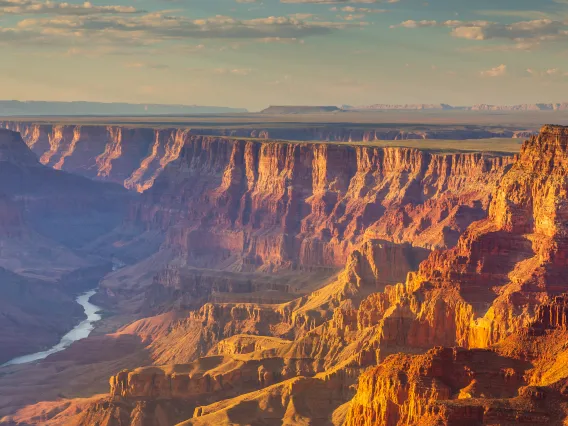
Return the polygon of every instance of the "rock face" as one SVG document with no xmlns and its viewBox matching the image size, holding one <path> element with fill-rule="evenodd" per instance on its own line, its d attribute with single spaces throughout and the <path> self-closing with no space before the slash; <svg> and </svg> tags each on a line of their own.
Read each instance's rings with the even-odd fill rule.
<svg viewBox="0 0 568 426">
<path fill-rule="evenodd" d="M 556 126 L 544 126 L 539 135 L 526 142 L 518 159 L 503 178 L 494 195 L 488 218 L 471 225 L 453 249 L 434 253 L 421 265 L 418 272 L 410 275 L 405 286 L 386 290 L 389 294 L 399 293 L 385 305 L 369 304 L 377 306 L 374 319 L 382 318 L 381 330 L 375 346 L 384 352 L 439 345 L 485 348 L 496 344 L 511 357 L 529 359 L 535 364 L 533 384 L 541 383 L 552 388 L 523 388 L 516 382 L 519 401 L 512 400 L 499 404 L 491 398 L 511 398 L 516 395 L 490 394 L 483 392 L 477 396 L 471 394 L 480 386 L 478 374 L 473 374 L 471 384 L 463 383 L 456 387 L 450 383 L 456 375 L 451 366 L 451 360 L 442 361 L 441 374 L 451 374 L 445 378 L 429 372 L 432 368 L 430 358 L 387 358 L 382 365 L 362 377 L 359 392 L 352 405 L 347 424 L 354 425 L 372 424 L 376 421 L 389 425 L 406 424 L 455 424 L 466 422 L 470 424 L 512 424 L 516 420 L 528 424 L 558 424 L 565 416 L 566 409 L 561 389 L 565 378 L 560 367 L 547 361 L 551 358 L 563 359 L 565 348 L 554 343 L 557 338 L 565 342 L 565 321 L 565 293 L 568 289 L 566 274 L 567 232 L 567 199 L 568 129 Z M 420 372 L 413 380 L 401 375 L 415 361 Z M 473 403 L 438 402 L 483 397 Z M 506 361 L 501 359 L 491 370 L 495 374 Z M 560 403 L 560 410 L 545 408 Z M 540 409 L 529 401 L 542 401 Z M 430 418 L 430 423 L 420 423 L 425 416 Z M 500 372 L 509 381 L 509 372 Z M 440 378 L 442 383 L 432 382 L 433 378 Z M 490 388 L 500 390 L 498 385 Z"/>
<path fill-rule="evenodd" d="M 59 242 L 76 246 L 85 244 L 117 226 L 123 220 L 125 208 L 130 196 L 125 190 L 115 185 L 105 185 L 77 176 L 45 167 L 38 162 L 36 158 L 17 133 L 0 129 L 0 193 L 4 195 L 5 200 L 10 199 L 16 203 L 28 225 L 45 236 Z"/>
<path fill-rule="evenodd" d="M 566 356 L 564 326 L 564 294 L 568 289 L 566 278 L 566 168 L 568 164 L 568 130 L 546 125 L 538 136 L 525 143 L 519 157 L 507 168 L 491 198 L 488 217 L 471 224 L 453 248 L 433 252 L 403 284 L 381 283 L 374 264 L 385 251 L 373 252 L 376 242 L 353 253 L 345 269 L 336 281 L 304 298 L 278 306 L 240 305 L 207 305 L 191 318 L 151 345 L 158 363 L 184 362 L 200 355 L 199 351 L 182 349 L 199 347 L 202 355 L 211 348 L 207 342 L 220 341 L 243 333 L 278 337 L 292 341 L 271 349 L 259 349 L 255 358 L 274 357 L 279 360 L 303 359 L 295 374 L 312 379 L 323 374 L 343 378 L 335 384 L 347 400 L 349 387 L 361 369 L 379 363 L 378 367 L 362 374 L 356 396 L 344 412 L 346 425 L 459 424 L 559 424 L 566 415 L 564 360 Z M 279 399 L 283 394 L 282 385 L 275 388 L 256 383 L 260 390 L 197 410 L 188 424 L 217 420 L 222 424 L 230 419 L 230 407 L 266 399 L 274 390 Z M 171 217 L 161 212 L 158 216 L 171 226 Z M 340 404 L 327 406 L 328 414 L 339 410 Z M 463 349 L 430 349 L 437 346 L 458 346 Z M 223 225 L 223 214 L 214 216 L 218 226 Z M 160 181 L 147 195 L 160 190 Z M 248 414 L 243 423 L 258 419 Z M 410 196 L 408 191 L 397 191 L 396 195 Z M 424 355 L 401 355 L 405 353 L 428 352 Z M 235 158 L 232 149 L 227 157 Z"/>
<path fill-rule="evenodd" d="M 565 181 L 568 135 L 565 128 L 544 127 L 540 135 L 525 144 L 519 158 L 505 175 L 495 193 L 489 211 L 489 217 L 472 224 L 452 249 L 432 253 L 408 279 L 405 286 L 395 289 L 387 289 L 386 293 L 397 294 L 393 302 L 380 310 L 383 337 L 380 341 L 380 347 L 419 347 L 425 349 L 438 345 L 472 347 L 486 347 L 498 342 L 533 321 L 539 305 L 568 290 L 565 270 L 566 260 L 566 185 Z"/>
<path fill-rule="evenodd" d="M 331 126 L 301 127 L 284 128 L 280 127 L 270 127 L 254 129 L 240 128 L 202 128 L 193 130 L 189 128 L 174 128 L 170 129 L 120 126 L 45 124 L 40 123 L 4 121 L 0 123 L 0 127 L 20 132 L 26 143 L 39 158 L 42 164 L 95 179 L 119 183 L 129 189 L 141 192 L 151 187 L 156 179 L 168 164 L 180 156 L 182 146 L 189 143 L 198 135 L 220 136 L 230 138 L 251 138 L 308 141 L 330 141 L 339 142 L 416 139 L 445 139 L 456 140 L 502 137 L 523 137 L 527 134 L 523 129 L 502 131 L 470 128 L 466 129 L 444 129 L 407 131 L 396 129 L 372 128 L 355 128 Z"/>
<path fill-rule="evenodd" d="M 242 141 L 215 137 L 192 136 L 181 151 L 180 158 L 166 168 L 132 214 L 132 219 L 151 229 L 161 229 L 167 232 L 165 246 L 183 255 L 191 266 L 240 270 L 268 270 L 307 268 L 319 266 L 340 267 L 345 264 L 348 255 L 365 235 L 426 248 L 447 247 L 455 244 L 458 236 L 470 223 L 483 217 L 489 202 L 492 189 L 508 168 L 512 158 L 472 153 L 456 154 L 433 154 L 409 148 L 378 148 L 340 145 Z"/>
<path fill-rule="evenodd" d="M 345 425 L 415 425 L 424 424 L 425 419 L 441 414 L 434 402 L 453 399 L 460 400 L 479 398 L 511 398 L 517 395 L 518 388 L 526 384 L 523 375 L 528 363 L 501 357 L 489 350 L 468 350 L 445 348 L 436 348 L 421 356 L 395 355 L 388 358 L 379 366 L 363 374 L 360 379 L 357 394 L 352 401 Z M 452 413 L 442 413 L 447 419 L 445 424 L 483 424 L 484 414 L 483 404 L 454 409 Z M 431 421 L 427 424 L 435 424 Z"/>
</svg>

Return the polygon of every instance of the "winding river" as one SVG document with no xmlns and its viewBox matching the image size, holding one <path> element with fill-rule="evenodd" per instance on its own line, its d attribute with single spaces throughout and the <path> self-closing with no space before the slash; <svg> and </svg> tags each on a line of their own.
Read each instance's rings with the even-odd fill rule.
<svg viewBox="0 0 568 426">
<path fill-rule="evenodd" d="M 77 297 L 76 301 L 82 306 L 87 317 L 69 332 L 63 336 L 59 343 L 48 350 L 18 357 L 13 359 L 2 365 L 3 366 L 22 364 L 28 363 L 44 359 L 50 355 L 64 350 L 74 342 L 88 337 L 94 328 L 94 324 L 102 319 L 98 313 L 101 308 L 89 302 L 89 300 L 97 291 L 91 290 Z"/>
</svg>

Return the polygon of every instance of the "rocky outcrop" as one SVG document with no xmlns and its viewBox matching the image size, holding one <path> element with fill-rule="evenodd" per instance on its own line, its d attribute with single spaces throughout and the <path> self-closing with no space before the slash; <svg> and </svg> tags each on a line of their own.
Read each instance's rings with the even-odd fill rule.
<svg viewBox="0 0 568 426">
<path fill-rule="evenodd" d="M 179 424 L 184 426 L 244 424 L 283 424 L 287 425 L 302 424 L 341 424 L 341 416 L 335 416 L 335 412 L 339 409 L 346 396 L 351 393 L 348 387 L 342 386 L 340 381 L 333 378 L 319 378 L 297 377 L 261 390 L 196 408 L 193 417 Z"/>
<path fill-rule="evenodd" d="M 435 348 L 422 356 L 394 355 L 386 359 L 381 365 L 362 374 L 356 395 L 351 402 L 345 426 L 382 424 L 386 426 L 407 425 L 467 425 L 560 424 L 563 415 L 558 415 L 566 408 L 558 391 L 527 385 L 525 373 L 530 363 L 500 356 L 490 350 L 472 350 Z"/>
<path fill-rule="evenodd" d="M 175 279 L 170 284 L 173 288 L 156 283 L 148 289 L 147 300 L 152 300 L 157 295 L 161 296 L 155 301 L 170 302 L 164 306 L 189 309 L 197 305 L 202 307 L 189 313 L 187 317 L 179 320 L 169 326 L 168 332 L 153 333 L 153 340 L 149 348 L 157 364 L 188 363 L 208 353 L 219 342 L 236 335 L 244 334 L 292 339 L 307 335 L 337 316 L 337 308 L 355 307 L 368 295 L 382 289 L 395 278 L 401 278 L 414 269 L 424 254 L 416 251 L 409 246 L 401 246 L 383 241 L 369 240 L 351 255 L 345 268 L 331 282 L 317 290 L 301 296 L 293 286 L 299 284 L 293 280 L 287 284 L 290 294 L 296 294 L 296 298 L 290 302 L 271 304 L 268 294 L 264 303 L 205 303 L 210 292 L 209 285 L 216 287 L 229 285 L 228 278 L 236 288 L 243 285 L 245 290 L 256 281 L 260 285 L 274 285 L 278 280 L 268 282 L 266 278 L 249 276 L 246 282 L 238 282 L 246 277 L 241 274 L 231 279 L 231 274 L 206 274 L 207 280 L 196 286 L 199 275 L 192 275 L 182 283 Z M 125 328 L 122 333 L 141 335 L 144 341 L 147 334 L 142 323 Z M 181 278 L 178 271 L 169 270 L 165 275 Z M 230 294 L 232 299 L 239 298 L 241 293 Z M 319 340 L 322 336 L 313 336 L 309 338 Z"/>
<path fill-rule="evenodd" d="M 488 218 L 472 224 L 451 250 L 433 252 L 416 273 L 410 274 L 405 286 L 389 289 L 385 293 L 395 296 L 384 298 L 388 302 L 372 317 L 382 319 L 380 346 L 428 348 L 436 345 L 472 347 L 485 347 L 496 343 L 534 321 L 540 305 L 565 292 L 568 288 L 565 272 L 566 262 L 566 186 L 565 182 L 568 134 L 565 128 L 548 126 L 543 128 L 539 136 L 533 138 L 524 145 L 520 157 L 505 175 L 496 191 L 491 204 Z"/>
<path fill-rule="evenodd" d="M 532 328 L 541 330 L 552 329 L 557 329 L 568 330 L 568 295 L 556 296 L 551 303 L 540 305 L 537 309 L 535 322 L 532 324 Z"/>
<path fill-rule="evenodd" d="M 155 417 L 162 408 L 196 405 L 191 417 L 185 411 L 174 419 L 189 425 L 209 424 L 308 423 L 363 425 L 463 425 L 563 424 L 567 416 L 566 282 L 568 130 L 546 125 L 539 135 L 526 142 L 516 159 L 473 154 L 443 155 L 405 149 L 231 140 L 209 137 L 190 137 L 177 160 L 170 163 L 132 212 L 131 220 L 150 229 L 167 232 L 165 247 L 176 254 L 176 264 L 158 276 L 149 289 L 167 304 L 177 299 L 188 309 L 211 286 L 217 293 L 259 290 L 254 272 L 287 268 L 298 271 L 345 263 L 344 267 L 330 283 L 286 303 L 208 303 L 188 313 L 165 314 L 129 325 L 118 333 L 138 336 L 155 366 L 124 370 L 111 378 L 111 395 L 100 405 L 88 410 L 92 419 L 105 415 L 144 416 L 152 425 L 161 423 Z M 453 246 L 425 255 L 417 246 L 428 248 Z M 432 244 L 442 233 L 445 243 Z"/>
<path fill-rule="evenodd" d="M 495 193 L 487 219 L 471 224 L 454 249 L 433 253 L 407 281 L 406 285 L 388 288 L 382 295 L 373 295 L 361 304 L 359 316 L 365 324 L 378 323 L 378 334 L 372 346 L 379 360 L 389 353 L 425 349 L 437 345 L 485 348 L 497 344 L 498 350 L 509 358 L 493 363 L 488 359 L 482 362 L 495 377 L 501 377 L 505 384 L 491 383 L 486 390 L 479 373 L 472 365 L 467 364 L 468 379 L 457 384 L 460 374 L 453 369 L 460 353 L 446 349 L 420 357 L 391 356 L 374 370 L 363 375 L 347 421 L 347 425 L 448 424 L 560 424 L 566 415 L 563 389 L 566 373 L 561 361 L 566 355 L 563 342 L 565 327 L 566 258 L 567 249 L 566 228 L 566 169 L 568 162 L 568 130 L 562 127 L 545 125 L 539 135 L 526 142 L 517 161 L 505 175 Z M 535 366 L 532 379 L 524 378 L 516 368 L 503 370 L 502 366 L 519 359 L 530 360 Z M 485 353 L 487 357 L 497 357 L 494 352 L 470 350 L 463 354 Z M 440 357 L 438 368 L 432 358 Z M 415 368 L 418 375 L 406 374 Z M 452 402 L 471 398 L 471 402 Z M 502 393 L 512 383 L 510 391 Z"/>
</svg>

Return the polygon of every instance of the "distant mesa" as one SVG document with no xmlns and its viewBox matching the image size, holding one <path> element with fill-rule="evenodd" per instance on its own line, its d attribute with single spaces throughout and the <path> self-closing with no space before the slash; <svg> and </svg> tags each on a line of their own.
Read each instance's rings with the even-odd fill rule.
<svg viewBox="0 0 568 426">
<path fill-rule="evenodd" d="M 43 115 L 52 116 L 56 115 L 67 116 L 96 115 L 106 116 L 115 115 L 138 115 L 142 116 L 159 115 L 180 115 L 203 114 L 240 113 L 249 112 L 245 109 L 241 108 L 235 108 L 211 106 L 185 105 L 150 104 L 108 103 L 79 101 L 71 102 L 29 101 L 0 100 L 0 115 L 7 116 L 38 116 Z"/>
<path fill-rule="evenodd" d="M 464 109 L 461 107 L 454 107 L 450 105 L 446 104 L 374 104 L 370 105 L 350 106 L 344 106 L 343 109 L 348 111 L 351 110 L 443 110 Z"/>
<path fill-rule="evenodd" d="M 336 106 L 271 106 L 261 111 L 261 113 L 266 114 L 300 114 L 321 113 L 338 112 L 342 110 L 342 109 Z"/>
</svg>

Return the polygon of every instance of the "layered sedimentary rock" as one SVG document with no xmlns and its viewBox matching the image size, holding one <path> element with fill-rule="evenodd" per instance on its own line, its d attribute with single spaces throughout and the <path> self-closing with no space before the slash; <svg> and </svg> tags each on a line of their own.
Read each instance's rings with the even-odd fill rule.
<svg viewBox="0 0 568 426">
<path fill-rule="evenodd" d="M 188 313 L 166 314 L 132 323 L 117 334 L 138 337 L 155 366 L 119 371 L 110 380 L 110 394 L 73 419 L 78 425 L 114 417 L 129 425 L 143 418 L 151 424 L 183 422 L 189 425 L 238 424 L 457 425 L 564 424 L 568 411 L 566 282 L 568 129 L 549 125 L 526 143 L 515 161 L 477 154 L 445 155 L 406 150 L 281 143 L 265 144 L 200 137 L 185 145 L 178 160 L 169 164 L 130 217 L 148 228 L 167 231 L 166 247 L 187 263 L 160 274 L 147 296 L 162 295 L 161 303 L 179 299 L 188 310 L 209 285 L 217 291 L 248 289 L 257 283 L 238 271 L 230 284 L 202 267 L 243 271 L 243 265 L 298 268 L 346 264 L 333 281 L 287 303 L 208 303 Z M 266 234 L 265 251 L 246 251 L 248 262 L 234 260 L 244 247 L 258 246 Z M 425 247 L 455 246 L 434 251 L 423 261 L 423 254 L 404 241 Z M 351 252 L 341 260 L 337 247 Z M 302 242 L 285 240 L 302 234 Z"/>
<path fill-rule="evenodd" d="M 430 373 L 429 361 L 420 357 L 407 359 L 416 364 L 420 375 L 410 380 L 401 372 L 414 368 L 393 356 L 361 379 L 359 393 L 353 402 L 347 425 L 372 424 L 374 420 L 386 424 L 422 424 L 425 415 L 431 424 L 515 424 L 560 424 L 566 416 L 565 386 L 566 370 L 556 361 L 565 359 L 565 293 L 568 289 L 566 274 L 567 232 L 566 228 L 567 200 L 568 129 L 546 125 L 538 136 L 525 143 L 519 158 L 504 177 L 495 193 L 487 219 L 471 225 L 453 249 L 432 254 L 408 280 L 405 286 L 387 290 L 388 298 L 376 297 L 375 304 L 370 297 L 368 305 L 375 313 L 372 318 L 380 324 L 375 348 L 383 355 L 389 351 L 408 351 L 412 348 L 425 348 L 440 345 L 480 348 L 497 344 L 498 351 L 514 359 L 530 360 L 536 367 L 526 385 L 549 386 L 545 389 L 516 385 L 516 395 L 470 394 L 480 386 L 475 373 L 469 386 L 453 386 L 449 361 L 441 361 L 444 366 L 437 374 Z M 508 375 L 499 370 L 504 360 L 491 367 L 492 374 Z M 450 402 L 464 398 L 477 399 L 469 403 Z M 451 377 L 441 377 L 450 370 Z M 511 399 L 498 402 L 498 397 Z M 437 377 L 442 383 L 431 381 Z"/>
<path fill-rule="evenodd" d="M 446 348 L 435 348 L 424 355 L 412 356 L 400 354 L 389 357 L 379 366 L 363 374 L 360 379 L 357 393 L 351 402 L 345 426 L 380 425 L 393 426 L 400 425 L 515 425 L 562 424 L 568 405 L 566 399 L 558 389 L 530 386 L 526 376 L 531 365 L 526 361 L 501 356 L 490 350 L 469 350 Z"/>
<path fill-rule="evenodd" d="M 367 425 L 382 424 L 390 426 L 401 425 L 514 425 L 518 424 L 535 425 L 561 425 L 565 423 L 568 413 L 568 371 L 566 367 L 567 352 L 566 343 L 568 336 L 562 321 L 566 296 L 557 296 L 549 303 L 539 306 L 535 321 L 528 326 L 516 331 L 490 349 L 435 348 L 424 355 L 392 355 L 376 367 L 361 374 L 357 393 L 350 404 L 345 425 Z"/>
<path fill-rule="evenodd" d="M 115 227 L 122 221 L 126 205 L 131 195 L 116 185 L 106 185 L 67 173 L 51 169 L 40 164 L 35 156 L 26 145 L 18 133 L 0 129 L 0 192 L 15 201 L 23 213 L 24 220 L 33 228 L 48 237 L 66 244 L 79 246 L 94 239 Z"/>
<path fill-rule="evenodd" d="M 323 126 L 291 128 L 271 127 L 255 129 L 239 128 L 201 128 L 193 130 L 189 128 L 160 128 L 117 126 L 50 124 L 6 121 L 0 123 L 0 127 L 20 132 L 23 138 L 43 164 L 59 169 L 79 174 L 91 178 L 118 183 L 132 190 L 143 191 L 151 187 L 157 177 L 169 163 L 179 157 L 182 146 L 190 141 L 195 135 L 224 136 L 231 138 L 253 138 L 281 140 L 350 142 L 384 140 L 425 139 L 448 139 L 455 140 L 503 137 L 524 137 L 532 132 L 523 130 L 486 130 L 482 128 L 421 130 L 412 131 L 378 128 L 369 128 L 327 127 Z"/>
<path fill-rule="evenodd" d="M 483 217 L 489 202 L 492 189 L 505 172 L 512 158 L 475 153 L 453 154 L 433 154 L 415 149 L 270 142 L 266 143 L 200 136 L 191 138 L 185 145 L 178 160 L 167 167 L 132 214 L 132 220 L 142 223 L 150 229 L 157 228 L 167 231 L 166 246 L 183 255 L 191 266 L 242 270 L 271 270 L 320 266 L 340 267 L 345 264 L 348 255 L 366 234 L 400 243 L 410 242 L 415 246 L 429 248 L 452 246 L 468 224 Z"/>
<path fill-rule="evenodd" d="M 436 345 L 474 347 L 486 347 L 504 338 L 532 321 L 540 304 L 568 290 L 566 278 L 566 234 L 565 225 L 566 186 L 565 182 L 568 134 L 565 128 L 544 127 L 540 135 L 525 144 L 519 158 L 503 178 L 493 198 L 488 218 L 472 224 L 452 249 L 433 253 L 399 290 L 388 289 L 387 293 L 397 294 L 396 299 L 380 309 L 378 316 L 384 322 L 381 345 L 386 346 L 429 348 Z"/>
<path fill-rule="evenodd" d="M 344 272 L 355 279 L 343 279 L 343 287 L 330 285 L 314 293 L 306 299 L 278 309 L 259 306 L 208 306 L 198 321 L 208 334 L 199 336 L 182 327 L 154 347 L 161 361 L 168 362 L 168 342 L 191 336 L 185 346 L 193 347 L 204 342 L 230 337 L 232 332 L 274 335 L 296 339 L 292 343 L 268 352 L 284 359 L 295 357 L 303 359 L 306 369 L 297 372 L 302 377 L 325 371 L 347 371 L 382 362 L 361 379 L 358 394 L 348 411 L 347 424 L 514 424 L 553 424 L 563 418 L 562 409 L 551 413 L 551 408 L 563 403 L 563 367 L 553 359 L 564 359 L 565 351 L 551 340 L 537 336 L 551 328 L 556 333 L 563 331 L 563 298 L 557 297 L 568 289 L 565 280 L 565 180 L 568 149 L 568 134 L 564 128 L 544 127 L 540 135 L 525 143 L 520 156 L 506 173 L 495 192 L 487 218 L 472 224 L 454 248 L 433 253 L 404 284 L 393 285 L 375 284 L 377 293 L 368 295 L 358 306 L 347 301 L 362 293 L 355 283 L 365 286 L 373 282 L 372 266 L 360 260 Z M 227 418 L 225 408 L 240 402 L 228 400 L 207 410 L 204 419 Z M 440 349 L 417 357 L 388 354 L 399 352 L 424 352 L 436 345 L 461 346 L 471 350 Z M 502 351 L 479 350 L 503 342 Z M 188 424 L 197 424 L 203 414 L 200 410 Z M 267 387 L 255 395 L 265 398 L 271 393 Z M 538 367 L 532 379 L 524 374 L 534 366 Z M 196 356 L 196 352 L 184 354 L 173 351 L 179 358 Z M 321 314 L 335 308 L 333 318 Z"/>
</svg>

